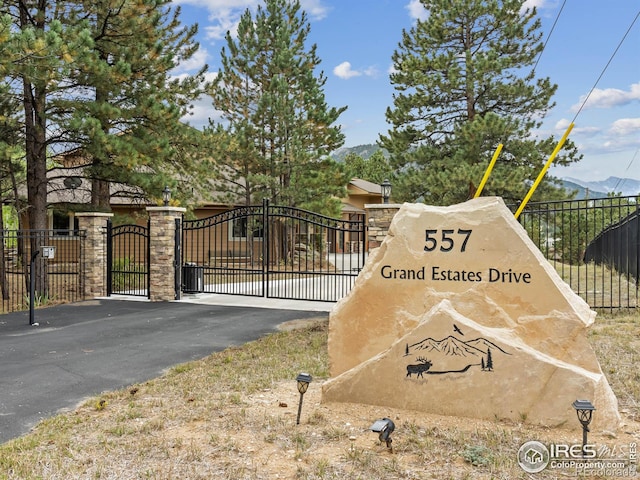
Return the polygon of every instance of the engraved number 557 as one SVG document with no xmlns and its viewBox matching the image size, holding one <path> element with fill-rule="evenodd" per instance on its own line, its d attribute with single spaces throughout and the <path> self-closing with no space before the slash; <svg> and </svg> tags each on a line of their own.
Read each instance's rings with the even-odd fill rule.
<svg viewBox="0 0 640 480">
<path fill-rule="evenodd" d="M 458 229 L 457 232 L 452 229 L 444 229 L 440 230 L 436 229 L 425 229 L 425 242 L 424 251 L 431 252 L 435 250 L 439 247 L 439 250 L 443 252 L 450 252 L 455 248 L 456 240 L 461 240 L 455 238 L 454 235 L 463 236 L 459 252 L 464 252 L 472 231 L 471 229 Z"/>
</svg>

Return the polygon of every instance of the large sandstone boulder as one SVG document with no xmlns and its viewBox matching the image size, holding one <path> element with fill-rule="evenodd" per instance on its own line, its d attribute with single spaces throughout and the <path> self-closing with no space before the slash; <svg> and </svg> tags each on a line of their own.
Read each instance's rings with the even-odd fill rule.
<svg viewBox="0 0 640 480">
<path fill-rule="evenodd" d="M 577 399 L 589 399 L 597 407 L 592 427 L 615 431 L 620 420 L 616 400 L 587 339 L 587 329 L 595 320 L 595 312 L 569 288 L 535 246 L 500 198 L 479 198 L 446 208 L 405 203 L 393 219 L 388 235 L 379 249 L 372 252 L 351 293 L 337 304 L 330 316 L 329 340 L 330 380 L 323 386 L 323 401 L 355 402 L 425 411 L 434 413 L 488 419 L 501 418 L 549 426 L 579 427 L 571 402 Z"/>
</svg>

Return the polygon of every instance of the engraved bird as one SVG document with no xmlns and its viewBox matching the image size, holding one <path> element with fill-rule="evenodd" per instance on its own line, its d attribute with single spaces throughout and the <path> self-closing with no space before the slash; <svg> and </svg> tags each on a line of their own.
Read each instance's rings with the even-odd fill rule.
<svg viewBox="0 0 640 480">
<path fill-rule="evenodd" d="M 454 332 L 455 332 L 461 335 L 465 335 L 464 334 L 456 324 L 453 324 L 453 326 Z"/>
</svg>

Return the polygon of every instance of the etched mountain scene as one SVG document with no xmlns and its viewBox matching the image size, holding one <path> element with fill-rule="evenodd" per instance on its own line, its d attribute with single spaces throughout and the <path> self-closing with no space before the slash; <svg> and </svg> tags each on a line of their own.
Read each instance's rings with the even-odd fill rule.
<svg viewBox="0 0 640 480">
<path fill-rule="evenodd" d="M 578 428 L 572 403 L 577 399 L 589 399 L 597 408 L 590 428 L 615 432 L 620 422 L 617 402 L 586 335 L 597 315 L 558 275 L 499 197 L 484 197 L 447 207 L 408 204 L 399 205 L 382 245 L 371 252 L 350 293 L 337 304 L 330 315 L 328 348 L 331 378 L 323 385 L 322 402 L 352 402 L 410 409 L 452 416 L 524 422 L 549 427 Z"/>
<path fill-rule="evenodd" d="M 466 341 L 451 335 L 439 340 L 434 339 L 430 337 L 411 345 L 406 345 L 405 356 L 410 355 L 414 351 L 417 355 L 417 362 L 425 359 L 424 354 L 429 358 L 429 370 L 425 372 L 430 375 L 441 374 L 464 373 L 474 366 L 486 372 L 491 372 L 494 368 L 496 355 L 510 355 L 505 350 L 489 340 L 481 337 Z"/>
</svg>

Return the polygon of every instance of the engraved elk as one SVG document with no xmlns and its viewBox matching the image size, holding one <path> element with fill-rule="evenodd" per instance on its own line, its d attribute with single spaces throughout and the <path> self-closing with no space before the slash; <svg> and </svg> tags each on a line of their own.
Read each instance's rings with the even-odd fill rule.
<svg viewBox="0 0 640 480">
<path fill-rule="evenodd" d="M 428 371 L 433 364 L 428 360 L 423 357 L 418 357 L 416 360 L 421 363 L 407 365 L 407 377 L 411 377 L 412 374 L 416 374 L 418 377 L 422 377 L 423 372 Z"/>
</svg>

